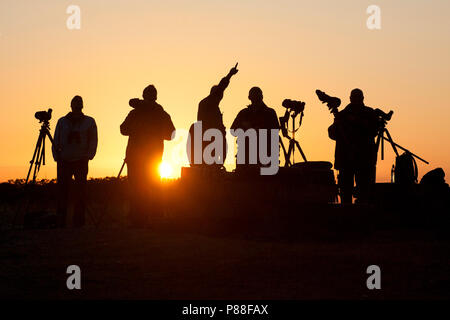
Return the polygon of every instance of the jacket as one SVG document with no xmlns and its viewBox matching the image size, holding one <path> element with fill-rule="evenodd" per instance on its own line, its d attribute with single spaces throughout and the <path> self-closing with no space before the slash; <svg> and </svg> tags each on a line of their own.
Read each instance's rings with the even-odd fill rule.
<svg viewBox="0 0 450 320">
<path fill-rule="evenodd" d="M 328 132 L 331 139 L 336 141 L 335 156 L 335 169 L 354 168 L 354 169 L 363 168 L 376 165 L 377 155 L 377 151 L 375 142 L 375 138 L 379 129 L 379 120 L 374 109 L 363 105 L 359 106 L 350 104 L 337 114 L 334 123 L 329 127 Z"/>
<path fill-rule="evenodd" d="M 52 153 L 55 161 L 65 161 L 92 160 L 96 153 L 98 141 L 98 136 L 96 123 L 93 118 L 82 114 L 78 116 L 70 112 L 67 115 L 59 119 L 54 134 L 54 139 L 52 147 Z"/>
<path fill-rule="evenodd" d="M 175 128 L 168 113 L 164 111 L 161 105 L 155 102 L 150 102 L 143 100 L 132 99 L 136 105 L 134 109 L 130 112 L 120 127 L 121 134 L 129 137 L 126 153 L 127 162 L 140 159 L 145 160 L 151 160 L 160 161 L 164 150 L 164 140 L 171 140 Z"/>
</svg>

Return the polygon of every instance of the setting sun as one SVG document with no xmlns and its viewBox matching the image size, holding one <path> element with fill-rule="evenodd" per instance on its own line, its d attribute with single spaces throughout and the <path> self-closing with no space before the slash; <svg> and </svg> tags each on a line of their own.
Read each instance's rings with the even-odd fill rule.
<svg viewBox="0 0 450 320">
<path fill-rule="evenodd" d="M 165 162 L 162 162 L 159 166 L 159 174 L 162 179 L 168 179 L 173 178 L 173 172 L 174 172 L 172 167 L 169 163 Z"/>
</svg>

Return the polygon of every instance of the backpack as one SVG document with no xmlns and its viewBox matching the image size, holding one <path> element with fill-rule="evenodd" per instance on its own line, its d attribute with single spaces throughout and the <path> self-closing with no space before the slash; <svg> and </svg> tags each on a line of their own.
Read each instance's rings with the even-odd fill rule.
<svg viewBox="0 0 450 320">
<path fill-rule="evenodd" d="M 441 186 L 446 184 L 445 179 L 445 173 L 443 169 L 441 168 L 437 168 L 435 169 L 430 171 L 423 176 L 420 182 L 421 185 L 436 186 Z"/>
<path fill-rule="evenodd" d="M 404 152 L 404 153 L 396 157 L 395 161 L 394 174 L 394 182 L 398 184 L 412 184 L 417 183 L 418 175 L 418 170 L 416 162 L 413 156 L 408 152 Z"/>
</svg>

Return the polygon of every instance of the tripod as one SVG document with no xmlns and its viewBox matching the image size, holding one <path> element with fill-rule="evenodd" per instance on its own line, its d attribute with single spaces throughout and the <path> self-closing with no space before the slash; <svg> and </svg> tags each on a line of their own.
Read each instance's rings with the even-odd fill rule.
<svg viewBox="0 0 450 320">
<path fill-rule="evenodd" d="M 41 165 L 45 165 L 45 141 L 47 136 L 53 145 L 53 139 L 50 133 L 50 128 L 48 120 L 43 120 L 41 126 L 39 135 L 30 165 L 26 180 L 27 184 L 30 177 L 30 174 L 34 165 L 33 176 L 32 181 L 35 182 L 38 173 Z"/>
<path fill-rule="evenodd" d="M 287 109 L 284 116 L 280 118 L 280 122 L 282 126 L 282 132 L 283 136 L 289 140 L 289 145 L 287 151 L 284 145 L 281 137 L 279 137 L 279 141 L 284 153 L 285 161 L 285 167 L 289 167 L 295 165 L 295 154 L 296 146 L 304 161 L 307 162 L 306 157 L 299 143 L 295 138 L 295 134 L 299 129 L 302 123 L 303 116 L 304 114 L 302 110 L 300 113 L 300 117 L 299 124 L 297 128 L 295 126 L 295 119 L 298 113 L 294 112 L 291 115 L 291 110 Z M 292 120 L 292 130 L 289 130 L 288 125 L 288 120 L 289 116 Z M 288 133 L 293 134 L 290 137 Z M 290 160 L 292 156 L 292 161 Z"/>
<path fill-rule="evenodd" d="M 376 143 L 377 153 L 381 146 L 381 160 L 384 160 L 384 140 L 388 141 L 391 145 L 394 152 L 396 156 L 399 156 L 399 152 L 398 152 L 397 148 L 402 150 L 410 154 L 410 155 L 427 164 L 429 164 L 430 163 L 417 155 L 411 152 L 405 148 L 395 143 L 392 138 L 387 128 L 385 127 L 386 123 L 384 121 L 383 124 L 377 136 Z"/>
<path fill-rule="evenodd" d="M 119 179 L 121 175 L 126 163 L 126 159 L 125 158 L 120 169 L 119 173 L 117 177 L 117 179 Z"/>
</svg>

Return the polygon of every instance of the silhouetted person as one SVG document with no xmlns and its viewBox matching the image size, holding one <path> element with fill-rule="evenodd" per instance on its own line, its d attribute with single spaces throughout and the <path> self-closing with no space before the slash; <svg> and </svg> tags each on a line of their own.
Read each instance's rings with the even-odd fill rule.
<svg viewBox="0 0 450 320">
<path fill-rule="evenodd" d="M 263 91 L 258 87 L 254 87 L 250 89 L 248 98 L 252 103 L 239 112 L 230 128 L 234 130 L 233 135 L 237 136 L 235 130 L 242 129 L 244 132 L 250 129 L 256 130 L 256 135 L 257 139 L 253 141 L 249 137 L 242 141 L 240 146 L 238 138 L 238 153 L 237 158 L 236 171 L 240 171 L 245 170 L 249 172 L 255 171 L 264 165 L 260 162 L 259 153 L 260 137 L 259 129 L 267 129 L 267 146 L 269 154 L 271 142 L 270 137 L 270 129 L 278 129 L 280 128 L 277 115 L 274 109 L 267 106 L 263 101 Z M 257 155 L 256 164 L 252 164 L 250 160 L 250 153 L 253 148 Z M 245 163 L 239 163 L 240 153 L 245 151 Z M 277 149 L 278 147 L 278 136 L 277 134 L 276 139 Z M 250 143 L 255 144 L 252 149 Z M 241 145 L 243 141 L 245 145 Z"/>
<path fill-rule="evenodd" d="M 54 135 L 54 142 L 52 146 L 52 151 L 54 159 L 57 163 L 58 205 L 57 215 L 59 227 L 65 227 L 66 221 L 70 183 L 73 175 L 75 178 L 75 186 L 74 191 L 75 205 L 73 219 L 73 226 L 78 227 L 83 226 L 85 222 L 86 190 L 86 185 L 88 170 L 88 161 L 93 159 L 96 153 L 98 140 L 97 135 L 97 127 L 94 119 L 82 113 L 83 101 L 80 96 L 75 96 L 71 102 L 71 107 L 72 111 L 58 120 Z"/>
<path fill-rule="evenodd" d="M 207 97 L 200 101 L 197 116 L 197 121 L 202 121 L 202 135 L 203 137 L 203 132 L 209 129 L 217 129 L 222 133 L 223 139 L 223 150 L 222 152 L 223 156 L 220 160 L 222 165 L 225 161 L 227 151 L 226 132 L 223 120 L 223 116 L 219 106 L 224 94 L 225 89 L 228 87 L 231 77 L 238 72 L 237 63 L 224 78 L 222 78 L 218 85 L 215 85 L 211 88 L 210 93 Z M 193 159 L 195 144 L 194 145 L 193 124 L 190 129 L 191 141 L 191 156 L 190 161 L 192 166 L 194 163 Z M 203 151 L 209 142 L 202 144 L 201 149 L 202 147 L 201 153 L 203 156 Z M 197 164 L 203 164 L 203 159 L 196 160 Z"/>
<path fill-rule="evenodd" d="M 336 115 L 334 123 L 330 126 L 328 130 L 330 138 L 336 141 L 335 157 L 335 169 L 339 170 L 338 179 L 338 183 L 340 191 L 341 202 L 347 204 L 352 202 L 354 182 L 356 182 L 356 191 L 355 195 L 359 202 L 367 202 L 370 186 L 375 183 L 376 173 L 377 150 L 375 141 L 379 128 L 379 119 L 374 109 L 364 105 L 364 97 L 363 92 L 359 89 L 355 89 L 351 91 L 350 100 L 350 104 Z"/>
<path fill-rule="evenodd" d="M 164 140 L 171 140 L 175 129 L 170 117 L 168 113 L 164 111 L 163 107 L 156 102 L 157 96 L 157 89 L 152 85 L 150 85 L 143 90 L 143 100 L 135 99 L 130 99 L 130 105 L 134 108 L 128 115 L 120 127 L 121 135 L 129 136 L 126 154 L 126 159 L 131 198 L 130 209 L 130 217 L 132 225 L 137 226 L 141 226 L 147 223 L 151 213 L 151 217 L 155 219 L 159 219 L 161 214 L 159 189 L 160 179 L 158 172 L 158 168 L 161 162 L 164 149 Z"/>
</svg>

